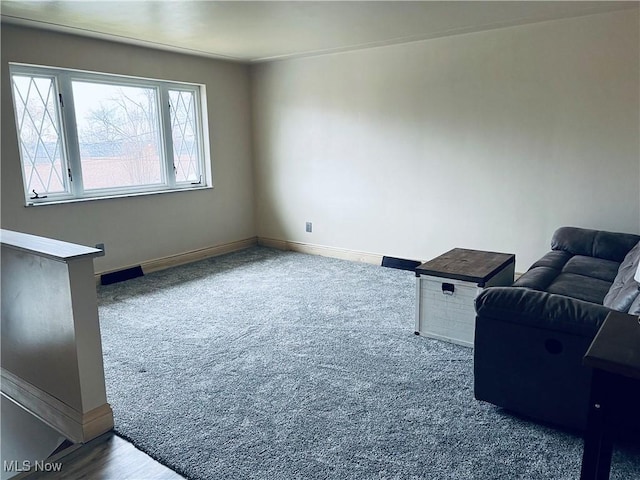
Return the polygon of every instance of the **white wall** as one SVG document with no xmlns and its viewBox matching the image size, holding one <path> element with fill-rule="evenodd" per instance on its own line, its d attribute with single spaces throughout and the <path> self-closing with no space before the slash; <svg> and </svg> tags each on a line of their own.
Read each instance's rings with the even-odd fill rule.
<svg viewBox="0 0 640 480">
<path fill-rule="evenodd" d="M 548 249 L 550 237 L 557 226 L 572 225 L 638 233 L 640 229 L 639 21 L 638 9 L 501 29 L 354 52 L 261 64 L 252 68 L 257 227 L 259 236 L 426 260 L 455 246 L 516 253 L 520 272 Z M 305 233 L 305 221 L 313 221 L 313 234 Z"/>
<path fill-rule="evenodd" d="M 197 249 L 215 246 L 255 236 L 253 177 L 251 157 L 249 80 L 248 66 L 54 33 L 2 24 L 1 33 L 2 47 L 1 86 L 2 127 L 1 164 L 1 214 L 2 228 L 25 232 L 91 246 L 99 242 L 105 243 L 107 256 L 95 260 L 96 271 L 111 270 Z M 17 138 L 8 71 L 8 62 L 20 62 L 206 84 L 214 189 L 36 207 L 25 207 Z"/>
</svg>

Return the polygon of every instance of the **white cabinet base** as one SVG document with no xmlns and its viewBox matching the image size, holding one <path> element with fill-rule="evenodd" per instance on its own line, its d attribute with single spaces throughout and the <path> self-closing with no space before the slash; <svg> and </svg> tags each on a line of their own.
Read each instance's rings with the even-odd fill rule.
<svg viewBox="0 0 640 480">
<path fill-rule="evenodd" d="M 513 284 L 514 272 L 514 262 L 497 273 L 482 287 L 476 283 L 427 275 L 420 275 L 416 277 L 416 307 L 415 334 L 450 342 L 468 347 L 473 347 L 475 331 L 475 298 L 483 289 L 492 286 L 507 286 Z"/>
</svg>

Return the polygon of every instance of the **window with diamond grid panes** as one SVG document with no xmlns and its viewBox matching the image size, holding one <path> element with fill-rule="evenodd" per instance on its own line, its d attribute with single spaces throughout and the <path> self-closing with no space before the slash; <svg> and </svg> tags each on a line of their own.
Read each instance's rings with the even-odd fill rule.
<svg viewBox="0 0 640 480">
<path fill-rule="evenodd" d="M 51 77 L 27 76 L 14 75 L 12 81 L 15 103 L 17 125 L 25 188 L 27 195 L 35 198 L 47 196 L 51 193 L 67 192 L 67 170 L 63 155 L 63 149 L 60 120 L 57 107 L 59 100 L 55 79 Z"/>
<path fill-rule="evenodd" d="M 27 205 L 193 189 L 211 187 L 211 169 L 205 146 L 208 134 L 203 128 L 206 110 L 202 104 L 201 85 L 197 85 L 27 65 L 10 64 L 14 103 Z"/>
<path fill-rule="evenodd" d="M 197 131 L 197 117 L 195 97 L 193 92 L 189 91 L 173 90 L 169 90 L 170 107 L 173 142 L 174 166 L 176 182 L 196 182 L 200 180 L 200 170 L 198 165 L 199 149 Z"/>
</svg>

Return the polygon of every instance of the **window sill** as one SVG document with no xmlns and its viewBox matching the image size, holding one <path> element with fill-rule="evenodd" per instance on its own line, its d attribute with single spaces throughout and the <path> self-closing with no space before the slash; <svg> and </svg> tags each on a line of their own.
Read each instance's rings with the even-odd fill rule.
<svg viewBox="0 0 640 480">
<path fill-rule="evenodd" d="M 176 189 L 167 189 L 142 192 L 123 193 L 108 195 L 104 195 L 92 197 L 88 197 L 64 199 L 47 201 L 36 202 L 28 201 L 25 205 L 25 207 L 40 207 L 54 205 L 89 202 L 114 199 L 136 197 L 183 192 L 190 192 L 204 190 L 213 189 L 212 184 L 207 186 L 198 186 Z"/>
</svg>

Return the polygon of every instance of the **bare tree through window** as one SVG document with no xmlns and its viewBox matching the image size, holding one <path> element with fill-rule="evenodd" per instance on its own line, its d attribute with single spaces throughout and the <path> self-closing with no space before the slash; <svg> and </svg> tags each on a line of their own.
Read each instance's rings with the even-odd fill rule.
<svg viewBox="0 0 640 480">
<path fill-rule="evenodd" d="M 91 189 L 121 187 L 135 185 L 151 185 L 161 183 L 163 179 L 159 122 L 157 107 L 157 91 L 153 88 L 122 86 L 74 81 L 73 87 L 84 188 Z"/>
</svg>

